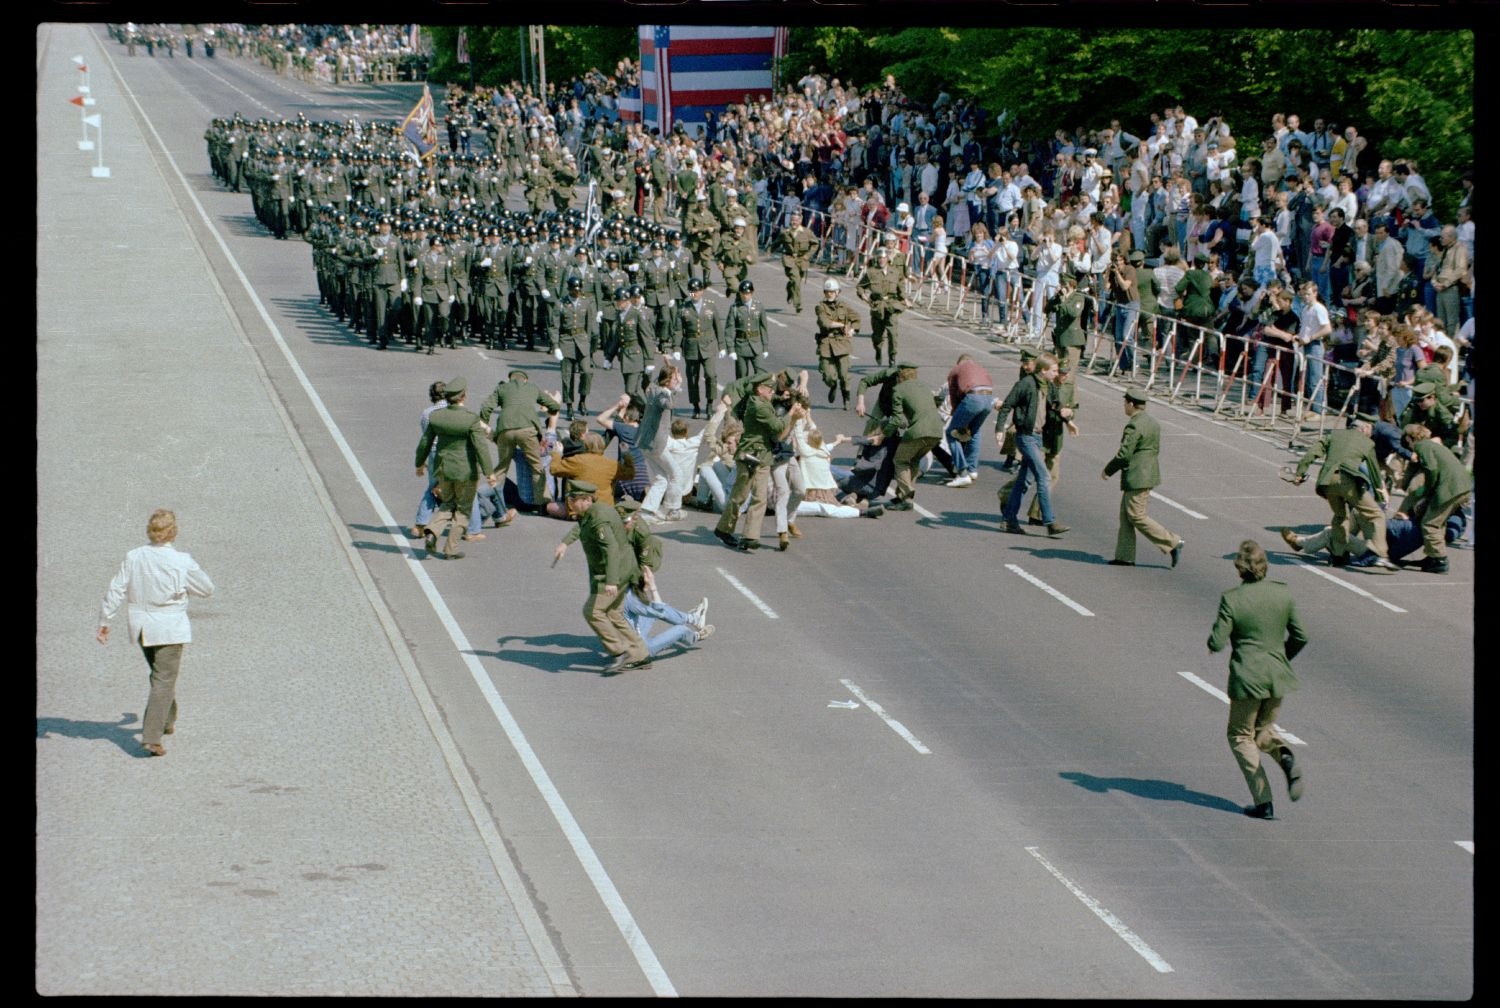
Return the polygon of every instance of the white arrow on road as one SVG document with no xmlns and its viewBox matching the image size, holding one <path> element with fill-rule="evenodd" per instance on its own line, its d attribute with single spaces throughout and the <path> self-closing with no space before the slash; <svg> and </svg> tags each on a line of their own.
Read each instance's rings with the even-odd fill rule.
<svg viewBox="0 0 1500 1008">
<path fill-rule="evenodd" d="M 833 701 L 828 704 L 829 708 L 852 709 L 857 709 L 860 705 L 858 702 L 850 700 L 848 701 Z"/>
</svg>

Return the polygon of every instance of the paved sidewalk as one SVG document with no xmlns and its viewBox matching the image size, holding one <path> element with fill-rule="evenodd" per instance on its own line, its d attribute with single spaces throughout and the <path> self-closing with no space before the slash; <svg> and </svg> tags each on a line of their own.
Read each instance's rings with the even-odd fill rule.
<svg viewBox="0 0 1500 1008">
<path fill-rule="evenodd" d="M 531 906 L 511 899 L 519 888 L 503 847 L 480 834 L 463 789 L 444 756 L 445 731 L 430 727 L 431 703 L 407 678 L 412 663 L 393 646 L 365 575 L 220 292 L 104 56 L 86 25 L 53 24 L 38 28 L 37 508 L 36 988 L 45 995 L 548 995 L 574 992 Z M 177 511 L 183 548 L 200 561 L 219 591 L 192 608 L 195 642 L 187 649 L 179 692 L 182 717 L 162 759 L 142 757 L 138 726 L 147 691 L 146 667 L 119 618 L 107 648 L 92 640 L 100 598 L 126 550 L 144 542 L 146 518 L 159 505 Z M 87 61 L 111 179 L 91 178 L 96 153 L 81 151 L 75 54 Z"/>
</svg>

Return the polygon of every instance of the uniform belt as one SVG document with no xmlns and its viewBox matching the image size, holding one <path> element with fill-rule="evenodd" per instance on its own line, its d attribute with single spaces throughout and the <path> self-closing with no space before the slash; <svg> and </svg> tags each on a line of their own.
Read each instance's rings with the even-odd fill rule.
<svg viewBox="0 0 1500 1008">
<path fill-rule="evenodd" d="M 993 394 L 993 387 L 975 387 L 967 390 L 964 394 L 974 394 L 978 393 L 989 394 Z"/>
</svg>

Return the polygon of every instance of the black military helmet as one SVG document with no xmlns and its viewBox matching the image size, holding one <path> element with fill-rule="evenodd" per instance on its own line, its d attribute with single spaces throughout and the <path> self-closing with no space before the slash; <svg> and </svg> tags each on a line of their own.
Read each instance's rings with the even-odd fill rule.
<svg viewBox="0 0 1500 1008">
<path fill-rule="evenodd" d="M 664 251 L 664 243 L 658 240 L 651 242 L 650 247 L 651 251 Z"/>
<path fill-rule="evenodd" d="M 629 294 L 631 298 L 641 297 L 642 293 L 642 288 L 636 284 L 632 284 L 629 289 Z"/>
<path fill-rule="evenodd" d="M 614 289 L 613 298 L 616 301 L 622 301 L 629 300 L 630 296 L 630 289 L 625 286 L 621 286 Z"/>
<path fill-rule="evenodd" d="M 738 287 L 738 291 L 741 293 L 750 293 L 754 291 L 754 282 L 747 278 L 741 281 Z"/>
<path fill-rule="evenodd" d="M 670 241 L 681 241 L 683 236 L 679 231 L 674 229 L 667 232 L 667 239 Z"/>
<path fill-rule="evenodd" d="M 569 292 L 573 292 L 581 290 L 583 286 L 582 278 L 577 276 L 572 276 L 567 279 L 567 288 Z"/>
<path fill-rule="evenodd" d="M 705 284 L 702 278 L 698 277 L 692 277 L 688 283 L 688 290 L 691 292 L 705 290 Z"/>
<path fill-rule="evenodd" d="M 612 249 L 605 253 L 605 259 L 606 263 L 615 262 L 613 263 L 618 263 L 620 258 L 618 252 Z"/>
</svg>

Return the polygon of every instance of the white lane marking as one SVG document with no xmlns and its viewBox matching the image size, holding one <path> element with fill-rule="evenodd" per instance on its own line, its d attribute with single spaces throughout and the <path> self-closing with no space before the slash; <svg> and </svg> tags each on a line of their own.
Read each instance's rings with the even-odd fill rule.
<svg viewBox="0 0 1500 1008">
<path fill-rule="evenodd" d="M 1102 921 L 1155 969 L 1161 973 L 1169 973 L 1175 970 L 1148 945 L 1096 900 L 1086 894 L 1049 862 L 1040 852 L 1038 847 L 1029 846 L 1024 849 Z"/>
<path fill-rule="evenodd" d="M 851 710 L 856 709 L 861 705 L 856 701 L 849 700 L 845 701 L 830 701 L 827 707 L 832 708 L 847 709 Z"/>
<path fill-rule="evenodd" d="M 1204 515 L 1160 494 L 1154 490 L 1150 490 L 1149 496 L 1188 515 L 1189 517 L 1200 520 L 1208 520 L 1208 516 Z"/>
<path fill-rule="evenodd" d="M 1343 587 L 1384 607 L 1390 611 L 1400 614 L 1405 614 L 1407 610 L 1385 601 L 1359 587 L 1329 573 L 1321 569 L 1312 562 L 1298 558 L 1301 562 L 1281 561 L 1282 566 L 1291 566 L 1302 569 Z"/>
<path fill-rule="evenodd" d="M 1289 495 L 1245 495 L 1202 497 L 1194 497 L 1194 501 L 1218 501 L 1241 500 L 1275 500 L 1306 499 L 1306 494 L 1293 494 Z"/>
<path fill-rule="evenodd" d="M 728 582 L 745 596 L 770 619 L 778 619 L 779 615 L 765 603 L 741 582 L 722 568 L 715 568 Z"/>
<path fill-rule="evenodd" d="M 1007 568 L 1034 585 L 1065 604 L 1080 614 L 1086 616 L 1094 616 L 1092 612 L 1049 585 L 1029 573 L 1016 564 L 1006 564 Z"/>
<path fill-rule="evenodd" d="M 391 534 L 390 539 L 406 556 L 407 564 L 469 670 L 474 681 L 546 803 L 657 996 L 676 996 L 677 992 L 587 838 L 481 664 L 474 649 L 403 534 Z M 389 528 L 403 528 L 389 511 L 356 456 L 221 235 L 206 212 L 151 121 L 116 69 L 120 87 L 135 107 L 141 123 L 151 132 L 161 151 L 246 294 L 366 496 L 382 524 Z"/>
<path fill-rule="evenodd" d="M 1456 841 L 1454 843 L 1472 855 L 1475 853 L 1475 846 L 1473 841 Z"/>
<path fill-rule="evenodd" d="M 1210 694 L 1216 697 L 1227 705 L 1231 700 L 1225 693 L 1194 674 L 1186 671 L 1179 671 L 1179 675 L 1188 680 Z M 1273 723 L 1272 728 L 1289 743 L 1295 745 L 1307 745 L 1305 741 L 1288 732 L 1277 723 Z"/>
<path fill-rule="evenodd" d="M 866 695 L 858 686 L 848 679 L 840 679 L 841 683 L 900 736 L 904 739 L 920 754 L 931 754 L 930 750 L 922 743 L 914 737 L 904 725 L 890 717 L 881 706 L 869 699 Z"/>
<path fill-rule="evenodd" d="M 913 503 L 914 510 L 919 514 L 928 519 L 936 520 L 939 516 L 929 511 L 920 505 Z"/>
<path fill-rule="evenodd" d="M 776 319 L 768 317 L 768 321 L 782 328 L 788 328 L 787 324 L 780 321 Z"/>
</svg>

